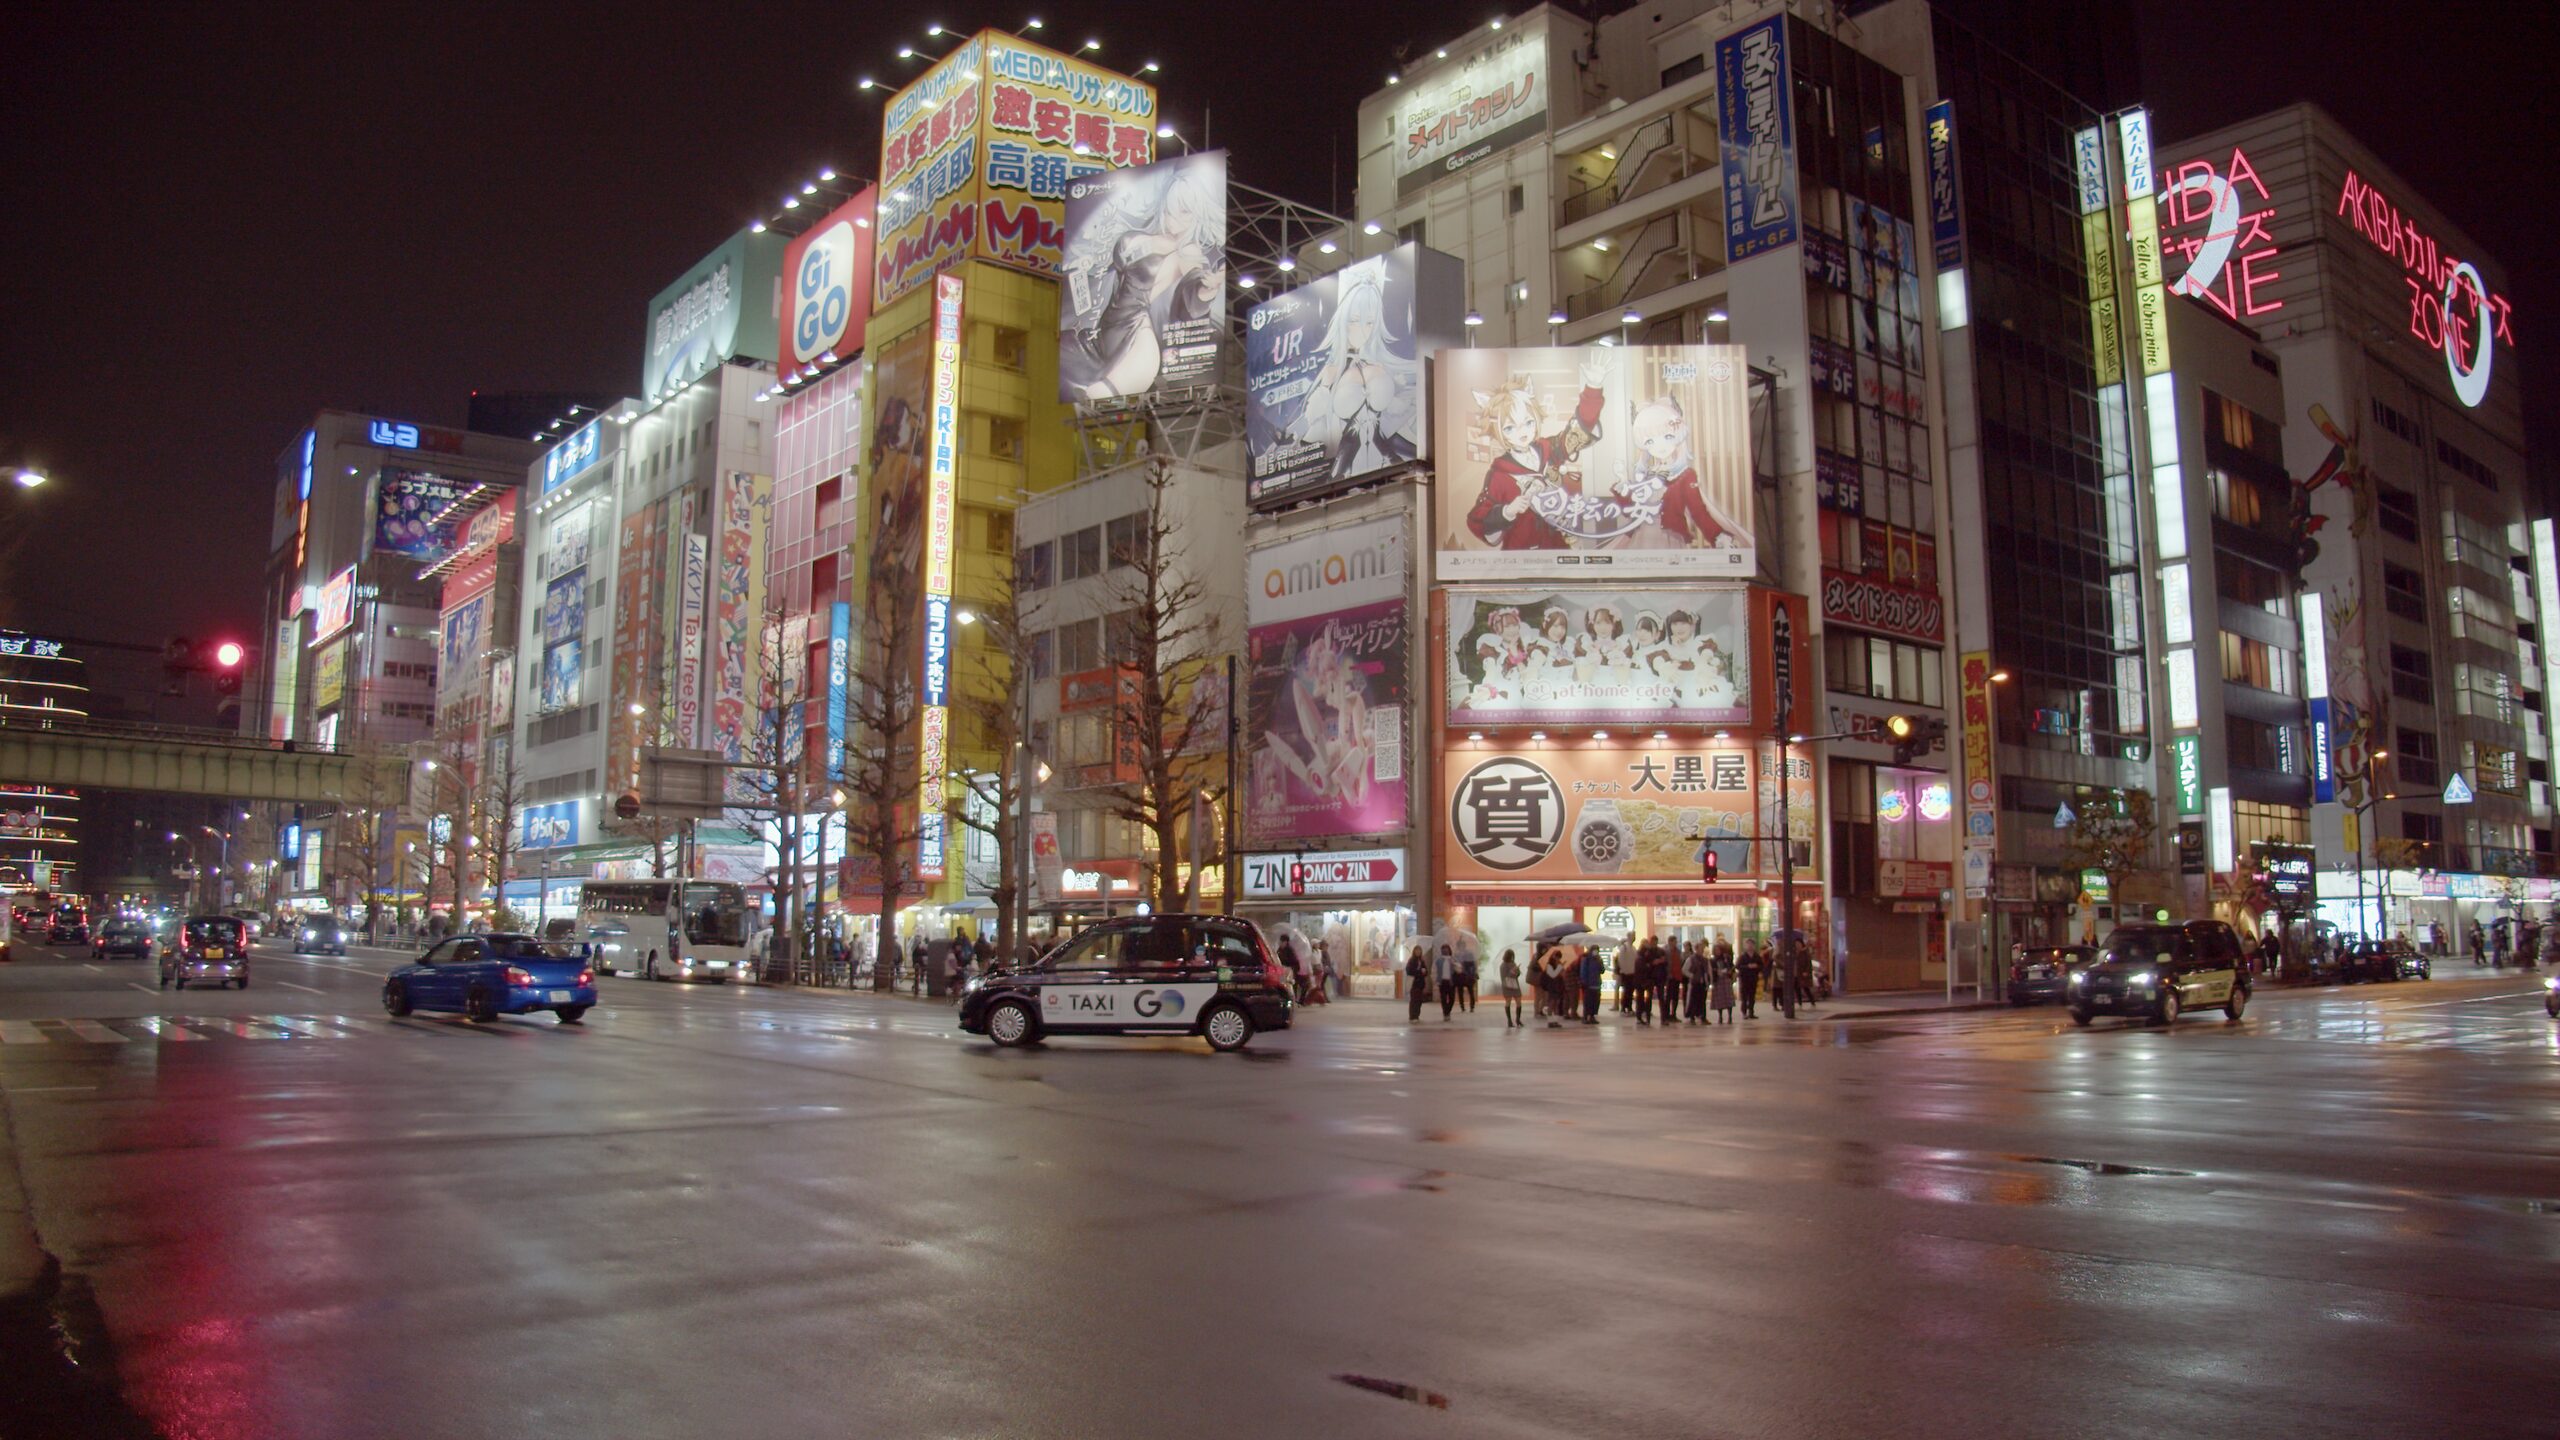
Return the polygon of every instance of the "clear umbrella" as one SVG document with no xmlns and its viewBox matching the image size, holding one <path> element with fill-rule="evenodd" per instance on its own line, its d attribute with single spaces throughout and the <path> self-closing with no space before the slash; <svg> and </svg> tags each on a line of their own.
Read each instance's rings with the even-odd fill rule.
<svg viewBox="0 0 2560 1440">
<path fill-rule="evenodd" d="M 1444 926 L 1423 940 L 1434 952 L 1445 943 L 1456 957 L 1481 956 L 1482 942 L 1478 933 L 1462 927 Z"/>
</svg>

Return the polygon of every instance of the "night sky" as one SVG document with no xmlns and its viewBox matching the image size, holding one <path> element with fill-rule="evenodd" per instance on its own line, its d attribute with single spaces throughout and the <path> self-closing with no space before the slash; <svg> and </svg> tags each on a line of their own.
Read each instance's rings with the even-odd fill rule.
<svg viewBox="0 0 2560 1440">
<path fill-rule="evenodd" d="M 18 625 L 126 641 L 254 629 L 275 457 L 310 413 L 330 405 L 457 425 L 472 388 L 632 391 L 646 298 L 824 163 L 861 175 L 876 167 L 878 102 L 855 91 L 855 76 L 913 74 L 893 54 L 932 24 L 1013 26 L 1039 12 L 1060 49 L 1099 35 L 1105 64 L 1160 60 L 1167 112 L 1194 137 L 1205 112 L 1240 181 L 1346 210 L 1355 107 L 1406 47 L 1436 44 L 1493 12 L 1463 4 L 1121 4 L 1065 10 L 798 3 L 727 6 L 69 5 L 56 2 L 13 21 L 8 83 L 0 85 L 7 263 L 0 267 L 0 464 L 41 463 L 58 483 L 0 499 L 0 527 L 45 517 L 0 599 Z M 2541 68 L 2546 49 L 2496 7 L 2358 7 L 2295 1 L 2173 6 L 2145 0 L 2142 69 L 2164 143 L 2304 97 L 2323 104 L 2507 266 L 2534 427 L 2535 471 L 2552 474 L 2559 370 L 2536 354 L 2544 334 L 2560 335 L 2560 296 L 2544 252 L 2554 216 L 2546 177 L 2560 134 Z"/>
</svg>

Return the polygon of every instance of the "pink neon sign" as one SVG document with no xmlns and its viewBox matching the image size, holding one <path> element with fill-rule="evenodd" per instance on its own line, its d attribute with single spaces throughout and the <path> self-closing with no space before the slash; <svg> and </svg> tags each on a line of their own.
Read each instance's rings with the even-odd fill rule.
<svg viewBox="0 0 2560 1440">
<path fill-rule="evenodd" d="M 2235 146 L 2226 167 L 2219 171 L 2209 160 L 2192 159 L 2163 173 L 2159 190 L 2164 253 L 2183 256 L 2188 269 L 2171 284 L 2172 292 L 2204 300 L 2234 320 L 2283 309 L 2283 300 L 2260 291 L 2281 276 L 2273 266 L 2279 250 L 2270 228 L 2276 212 L 2266 186 L 2244 152 Z M 2166 233 L 2194 226 L 2189 234 Z"/>
<path fill-rule="evenodd" d="M 2515 346 L 2509 299 L 2488 291 L 2476 268 L 2446 251 L 2374 185 L 2350 171 L 2343 182 L 2336 213 L 2347 218 L 2358 234 L 2401 265 L 2409 299 L 2409 333 L 2430 347 L 2446 353 L 2449 373 L 2465 404 L 2478 405 L 2495 345 Z"/>
</svg>

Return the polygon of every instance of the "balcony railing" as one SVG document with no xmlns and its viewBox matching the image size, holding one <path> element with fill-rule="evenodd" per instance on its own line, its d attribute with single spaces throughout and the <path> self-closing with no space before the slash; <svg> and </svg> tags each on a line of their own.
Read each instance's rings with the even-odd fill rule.
<svg viewBox="0 0 2560 1440">
<path fill-rule="evenodd" d="M 1613 165 L 1609 174 L 1569 195 L 1560 208 L 1560 221 L 1567 226 L 1699 173 L 1714 163 L 1690 149 L 1678 136 L 1677 115 L 1663 115 L 1641 127 L 1628 138 L 1625 149 Z"/>
<path fill-rule="evenodd" d="M 1578 320 L 1620 309 L 1673 286 L 1699 278 L 1703 268 L 1698 256 L 1682 243 L 1677 214 L 1658 216 L 1638 230 L 1616 266 L 1600 282 L 1566 298 L 1567 319 Z"/>
</svg>

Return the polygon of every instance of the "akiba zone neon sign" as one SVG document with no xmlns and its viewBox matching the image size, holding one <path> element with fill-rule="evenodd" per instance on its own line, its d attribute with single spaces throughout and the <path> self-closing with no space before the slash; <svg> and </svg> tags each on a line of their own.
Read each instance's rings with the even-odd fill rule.
<svg viewBox="0 0 2560 1440">
<path fill-rule="evenodd" d="M 2164 249 L 2184 255 L 2189 268 L 2169 286 L 2172 293 L 2202 300 L 2235 320 L 2283 309 L 2283 300 L 2259 292 L 2281 276 L 2274 268 L 2278 248 L 2270 227 L 2275 212 L 2269 192 L 2245 153 L 2235 146 L 2227 166 L 2219 172 L 2208 160 L 2192 159 L 2163 174 L 2160 190 L 2160 218 L 2165 229 L 2203 222 L 2201 234 L 2164 237 Z"/>
<path fill-rule="evenodd" d="M 2430 348 L 2443 350 L 2451 387 L 2465 406 L 2475 408 L 2485 401 L 2497 345 L 2514 346 L 2509 300 L 2489 293 L 2477 268 L 2449 254 L 2373 184 L 2348 171 L 2336 209 L 2371 245 L 2399 261 L 2408 295 L 2410 333 Z"/>
</svg>

